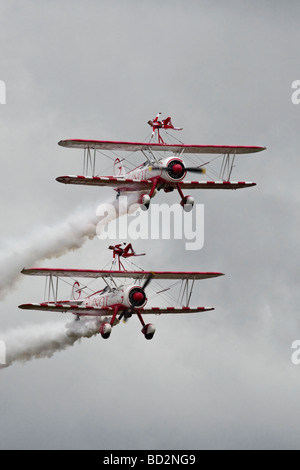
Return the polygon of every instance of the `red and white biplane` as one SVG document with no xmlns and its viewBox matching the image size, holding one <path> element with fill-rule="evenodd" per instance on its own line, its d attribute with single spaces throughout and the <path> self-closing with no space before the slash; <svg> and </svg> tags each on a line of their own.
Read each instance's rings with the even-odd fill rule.
<svg viewBox="0 0 300 470">
<path fill-rule="evenodd" d="M 138 193 L 137 201 L 144 209 L 148 209 L 152 198 L 160 189 L 167 193 L 177 189 L 181 199 L 181 204 L 185 211 L 190 211 L 195 203 L 192 196 L 183 194 L 183 190 L 202 189 L 237 189 L 255 186 L 256 183 L 244 181 L 230 181 L 236 155 L 255 153 L 265 150 L 265 147 L 251 146 L 205 145 L 185 145 L 181 143 L 165 143 L 159 131 L 179 130 L 183 128 L 174 127 L 170 117 L 159 121 L 160 112 L 154 119 L 147 122 L 152 128 L 152 133 L 149 142 L 102 141 L 73 139 L 69 140 L 61 140 L 58 144 L 63 147 L 80 149 L 84 149 L 83 175 L 77 175 L 61 176 L 56 178 L 58 182 L 69 184 L 112 187 L 117 193 L 117 198 L 121 193 L 131 192 Z M 218 175 L 219 180 L 186 181 L 187 172 L 206 174 L 206 166 L 219 157 L 222 159 L 221 167 Z M 106 151 L 111 151 L 114 156 L 114 168 L 114 176 L 100 176 L 96 174 L 96 154 L 101 153 L 108 157 Z M 192 166 L 185 165 L 182 156 L 194 155 L 207 154 L 212 156 L 210 161 L 202 162 L 194 161 Z M 137 152 L 141 152 L 146 160 L 138 166 L 134 165 L 132 169 L 124 167 L 129 163 L 129 157 Z M 121 158 L 120 152 L 129 152 L 128 157 Z"/>
<path fill-rule="evenodd" d="M 106 339 L 110 336 L 112 329 L 122 318 L 126 321 L 130 317 L 136 314 L 142 325 L 142 332 L 147 340 L 152 339 L 156 329 L 153 324 L 144 322 L 143 315 L 154 314 L 179 314 L 196 313 L 214 310 L 214 307 L 190 307 L 189 304 L 195 280 L 214 278 L 224 274 L 217 272 L 194 272 L 126 270 L 120 260 L 121 256 L 124 260 L 130 256 L 141 256 L 136 254 L 130 244 L 123 248 L 119 245 L 108 247 L 113 250 L 114 257 L 112 267 L 116 267 L 116 263 L 119 262 L 119 269 L 100 270 L 54 269 L 35 268 L 22 270 L 22 274 L 37 276 L 46 276 L 45 293 L 48 293 L 48 300 L 41 303 L 35 303 L 21 304 L 19 308 L 29 310 L 36 310 L 60 312 L 64 313 L 69 312 L 75 315 L 79 321 L 81 316 L 102 317 L 103 321 L 99 330 L 102 337 Z M 184 306 L 177 307 L 171 306 L 163 308 L 159 307 L 146 308 L 147 298 L 145 290 L 152 281 L 167 279 L 183 283 L 179 294 L 181 305 L 184 301 Z M 73 279 L 71 300 L 58 300 L 58 278 L 66 278 Z M 73 278 L 103 279 L 106 285 L 104 289 L 94 291 L 90 294 L 85 293 L 90 287 L 80 283 Z M 159 285 L 159 291 L 153 294 L 157 297 L 166 293 L 169 289 L 162 289 Z M 128 285 L 124 285 L 127 278 L 135 281 Z M 123 279 L 123 284 L 117 285 L 116 279 Z M 169 301 L 176 303 L 176 299 L 168 297 Z M 175 291 L 178 292 L 178 285 Z"/>
</svg>

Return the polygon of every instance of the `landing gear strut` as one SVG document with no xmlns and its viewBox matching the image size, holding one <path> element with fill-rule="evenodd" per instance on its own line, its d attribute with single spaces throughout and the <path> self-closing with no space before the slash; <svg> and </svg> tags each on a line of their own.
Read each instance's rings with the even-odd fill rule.
<svg viewBox="0 0 300 470">
<path fill-rule="evenodd" d="M 106 322 L 101 325 L 99 329 L 99 331 L 103 339 L 107 339 L 110 337 L 113 325 L 114 325 L 115 320 L 118 313 L 119 309 L 120 308 L 116 307 L 112 316 L 110 323 Z"/>
<path fill-rule="evenodd" d="M 185 212 L 190 212 L 192 209 L 194 205 L 194 198 L 190 196 L 184 196 L 179 184 L 176 185 L 178 191 L 181 198 L 181 200 L 180 204 Z"/>
<path fill-rule="evenodd" d="M 144 335 L 147 340 L 151 340 L 152 339 L 154 335 L 156 330 L 153 324 L 145 324 L 145 323 L 140 313 L 141 312 L 137 310 L 137 314 L 140 321 L 143 327 L 141 331 Z"/>
</svg>

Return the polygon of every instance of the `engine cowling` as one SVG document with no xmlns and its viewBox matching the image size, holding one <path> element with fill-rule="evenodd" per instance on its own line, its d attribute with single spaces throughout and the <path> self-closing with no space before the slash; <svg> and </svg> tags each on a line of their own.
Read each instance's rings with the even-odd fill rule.
<svg viewBox="0 0 300 470">
<path fill-rule="evenodd" d="M 155 333 L 156 329 L 154 325 L 152 324 L 148 324 L 143 327 L 142 332 L 147 340 L 151 340 L 153 337 Z"/>
<path fill-rule="evenodd" d="M 162 164 L 166 166 L 165 167 L 163 171 L 163 177 L 167 180 L 173 182 L 178 182 L 182 180 L 185 176 L 186 174 L 185 166 L 183 161 L 177 158 L 171 158 L 167 160 L 162 162 Z"/>
<path fill-rule="evenodd" d="M 143 210 L 148 210 L 149 208 L 150 203 L 151 199 L 149 195 L 145 194 L 143 194 L 139 197 L 138 202 Z"/>
<path fill-rule="evenodd" d="M 144 306 L 147 300 L 146 295 L 144 291 L 141 287 L 137 286 L 131 288 L 128 294 L 128 299 L 131 306 L 140 308 Z"/>
<path fill-rule="evenodd" d="M 190 196 L 187 196 L 182 199 L 181 203 L 180 203 L 183 208 L 184 211 L 186 212 L 190 212 L 192 209 L 194 205 L 194 198 Z"/>
<path fill-rule="evenodd" d="M 105 322 L 100 326 L 99 331 L 102 337 L 102 338 L 107 339 L 109 338 L 112 330 L 110 323 Z"/>
</svg>

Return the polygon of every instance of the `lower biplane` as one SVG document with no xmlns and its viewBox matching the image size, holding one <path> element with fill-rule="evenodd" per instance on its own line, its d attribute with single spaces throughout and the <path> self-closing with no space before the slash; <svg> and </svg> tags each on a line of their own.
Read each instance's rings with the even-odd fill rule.
<svg viewBox="0 0 300 470">
<path fill-rule="evenodd" d="M 62 140 L 58 143 L 62 147 L 84 149 L 83 175 L 77 175 L 61 176 L 56 178 L 58 182 L 69 184 L 111 187 L 117 192 L 117 198 L 120 194 L 129 192 L 137 193 L 137 201 L 144 209 L 148 209 L 152 198 L 155 196 L 156 192 L 162 190 L 167 193 L 177 190 L 180 197 L 180 203 L 185 211 L 190 211 L 194 204 L 194 198 L 190 195 L 184 195 L 183 190 L 202 189 L 237 189 L 255 186 L 255 182 L 239 181 L 232 181 L 231 177 L 236 155 L 248 154 L 263 151 L 266 147 L 252 146 L 205 145 L 185 145 L 181 143 L 172 144 L 166 143 L 161 136 L 160 131 L 170 129 L 179 130 L 183 129 L 173 126 L 170 116 L 160 122 L 159 115 L 154 119 L 147 122 L 153 129 L 150 141 L 146 143 L 136 142 L 85 140 L 76 139 Z M 220 157 L 222 161 L 217 181 L 207 179 L 187 181 L 186 177 L 187 173 L 193 173 L 207 175 L 210 163 Z M 97 152 L 114 160 L 114 176 L 99 176 L 96 172 L 96 156 Z M 186 165 L 182 156 L 194 155 L 207 154 L 212 156 L 210 160 L 203 162 L 195 161 L 192 166 Z M 129 158 L 137 152 L 141 152 L 145 158 L 144 162 L 138 166 L 131 164 Z M 127 157 L 122 158 L 119 152 L 129 152 Z M 158 135 L 158 142 L 154 142 L 153 135 Z M 106 154 L 108 151 L 112 152 L 113 158 Z M 128 164 L 133 166 L 128 168 Z"/>
<path fill-rule="evenodd" d="M 125 258 L 129 252 L 125 246 L 122 253 L 119 246 L 112 247 L 115 255 L 112 267 L 116 267 L 116 262 L 119 262 L 119 269 L 100 270 L 54 269 L 35 268 L 22 270 L 23 275 L 46 276 L 45 293 L 48 293 L 48 300 L 41 303 L 35 303 L 21 304 L 19 308 L 29 310 L 36 310 L 60 312 L 65 313 L 69 312 L 76 316 L 79 321 L 82 316 L 101 317 L 103 321 L 100 327 L 99 332 L 104 339 L 109 338 L 113 326 L 119 323 L 121 319 L 125 321 L 133 315 L 137 316 L 142 326 L 142 332 L 147 340 L 152 339 L 156 329 L 152 323 L 145 323 L 143 316 L 151 314 L 179 314 L 196 313 L 214 310 L 214 307 L 190 307 L 189 304 L 195 280 L 207 279 L 224 275 L 218 272 L 194 272 L 126 270 L 120 261 L 120 257 Z M 184 306 L 154 307 L 145 308 L 148 301 L 145 290 L 153 280 L 166 280 L 181 281 L 182 285 L 181 292 L 181 305 L 185 299 Z M 60 278 L 69 278 L 73 281 L 71 299 L 67 300 L 58 300 L 58 283 Z M 87 293 L 88 286 L 80 283 L 77 278 L 97 279 L 102 278 L 106 285 L 103 289 Z M 155 293 L 155 297 L 160 299 L 161 295 L 169 289 L 163 289 Z M 135 280 L 128 285 L 124 285 L 124 280 Z M 116 280 L 122 279 L 123 284 L 117 285 Z M 130 256 L 139 256 L 133 252 Z"/>
</svg>

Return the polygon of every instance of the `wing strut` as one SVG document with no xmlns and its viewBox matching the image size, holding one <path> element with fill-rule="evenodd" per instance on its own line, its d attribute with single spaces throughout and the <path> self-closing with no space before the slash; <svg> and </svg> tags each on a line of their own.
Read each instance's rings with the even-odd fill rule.
<svg viewBox="0 0 300 470">
<path fill-rule="evenodd" d="M 57 302 L 58 296 L 58 276 L 55 276 L 51 274 L 47 275 L 46 276 L 45 286 L 44 295 L 44 300 L 49 302 L 53 299 L 54 302 Z M 47 292 L 48 294 L 48 300 L 47 297 Z"/>
<path fill-rule="evenodd" d="M 231 174 L 234 166 L 234 161 L 236 156 L 236 152 L 234 150 L 233 153 L 228 153 L 223 155 L 222 165 L 221 166 L 219 179 L 225 181 L 230 181 Z"/>
<path fill-rule="evenodd" d="M 95 170 L 96 152 L 96 148 L 92 149 L 90 147 L 86 147 L 85 149 L 84 147 L 84 153 L 83 170 L 83 174 L 86 175 L 92 174 L 90 175 L 95 176 Z M 93 150 L 93 152 L 90 151 Z"/>
<path fill-rule="evenodd" d="M 183 306 L 184 304 L 184 297 L 185 299 L 185 306 L 188 307 L 189 307 L 189 305 L 193 289 L 194 285 L 195 279 L 192 279 L 191 284 L 191 286 L 189 282 L 189 279 L 184 280 L 182 282 L 183 289 L 180 302 Z"/>
</svg>

